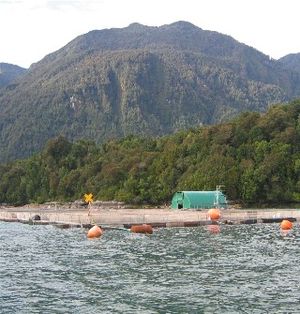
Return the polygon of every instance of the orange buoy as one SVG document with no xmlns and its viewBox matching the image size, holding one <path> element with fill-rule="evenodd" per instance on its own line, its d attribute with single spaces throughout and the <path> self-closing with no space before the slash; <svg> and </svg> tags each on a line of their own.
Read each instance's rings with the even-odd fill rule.
<svg viewBox="0 0 300 314">
<path fill-rule="evenodd" d="M 216 208 L 211 208 L 208 212 L 209 218 L 212 220 L 218 220 L 221 216 L 220 210 Z"/>
<path fill-rule="evenodd" d="M 293 225 L 294 224 L 290 221 L 285 219 L 283 221 L 282 219 L 281 226 L 280 224 L 282 230 L 288 230 L 292 229 Z"/>
<path fill-rule="evenodd" d="M 94 226 L 88 231 L 87 236 L 89 238 L 96 238 L 100 237 L 103 233 L 102 229 L 96 225 Z"/>
<path fill-rule="evenodd" d="M 152 234 L 153 232 L 152 226 L 147 224 L 143 224 L 141 225 L 135 225 L 131 226 L 130 231 L 136 233 Z"/>
</svg>

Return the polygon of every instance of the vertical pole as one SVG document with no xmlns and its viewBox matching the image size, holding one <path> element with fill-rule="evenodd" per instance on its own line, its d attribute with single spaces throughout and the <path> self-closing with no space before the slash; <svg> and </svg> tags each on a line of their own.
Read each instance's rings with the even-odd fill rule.
<svg viewBox="0 0 300 314">
<path fill-rule="evenodd" d="M 91 204 L 91 202 L 88 202 L 88 216 L 90 216 Z"/>
</svg>

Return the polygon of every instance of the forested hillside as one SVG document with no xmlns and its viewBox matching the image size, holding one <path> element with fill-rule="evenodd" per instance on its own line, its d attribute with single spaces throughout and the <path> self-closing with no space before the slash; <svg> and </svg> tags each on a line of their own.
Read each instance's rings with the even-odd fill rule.
<svg viewBox="0 0 300 314">
<path fill-rule="evenodd" d="M 0 88 L 3 87 L 5 87 L 9 85 L 16 80 L 16 79 L 21 77 L 26 71 L 27 70 L 23 68 L 15 65 L 4 63 L 0 63 Z"/>
<path fill-rule="evenodd" d="M 159 27 L 150 27 L 136 24 L 120 29 L 110 29 L 90 32 L 75 39 L 64 47 L 32 65 L 22 78 L 5 88 L 0 89 L 0 161 L 7 161 L 26 157 L 41 150 L 45 142 L 54 137 L 61 135 L 71 140 L 90 139 L 100 144 L 110 139 L 125 137 L 129 135 L 158 136 L 197 126 L 223 122 L 243 111 L 265 111 L 270 104 L 286 101 L 300 95 L 300 73 L 295 72 L 258 51 L 227 36 L 214 32 L 204 30 L 184 21 Z"/>
<path fill-rule="evenodd" d="M 294 71 L 296 71 L 300 73 L 300 53 L 295 53 L 297 54 L 289 54 L 278 60 L 281 63 L 288 69 L 290 69 Z"/>
<path fill-rule="evenodd" d="M 87 141 L 70 142 L 61 136 L 48 142 L 42 152 L 26 160 L 18 161 L 0 166 L 0 203 L 22 204 L 32 202 L 41 202 L 59 200 L 63 201 L 80 199 L 85 192 L 92 192 L 98 200 L 116 200 L 139 204 L 160 204 L 169 202 L 173 193 L 178 190 L 200 190 L 213 189 L 218 185 L 224 185 L 228 198 L 247 204 L 273 204 L 295 202 L 300 202 L 300 99 L 288 105 L 276 105 L 265 114 L 245 112 L 230 122 L 213 126 L 194 128 L 171 135 L 158 138 L 144 138 L 132 136 L 117 140 L 112 140 L 100 145 Z"/>
</svg>

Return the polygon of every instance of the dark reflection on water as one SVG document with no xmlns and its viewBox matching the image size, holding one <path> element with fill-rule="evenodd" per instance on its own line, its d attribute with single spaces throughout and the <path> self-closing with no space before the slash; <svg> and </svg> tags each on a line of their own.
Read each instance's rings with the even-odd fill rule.
<svg viewBox="0 0 300 314">
<path fill-rule="evenodd" d="M 118 230 L 106 231 L 100 239 L 88 240 L 84 229 L 73 229 L 63 230 L 50 226 L 33 226 L 21 224 L 0 222 L 0 313 L 172 313 L 300 313 L 300 267 L 299 228 L 297 224 L 292 231 L 286 234 L 281 233 L 278 224 L 268 224 L 223 226 L 216 232 L 205 227 L 189 228 L 157 229 L 151 237 Z"/>
</svg>

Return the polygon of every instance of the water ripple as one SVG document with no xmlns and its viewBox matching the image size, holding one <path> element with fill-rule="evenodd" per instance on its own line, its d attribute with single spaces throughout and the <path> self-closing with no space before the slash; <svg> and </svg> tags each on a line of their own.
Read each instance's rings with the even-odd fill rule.
<svg viewBox="0 0 300 314">
<path fill-rule="evenodd" d="M 297 224 L 291 232 L 284 234 L 280 232 L 278 224 L 269 224 L 221 226 L 220 230 L 214 230 L 207 227 L 187 228 L 157 229 L 152 236 L 141 235 L 119 230 L 106 231 L 100 239 L 88 240 L 84 229 L 58 229 L 52 226 L 35 226 L 11 223 L 0 223 L 0 314 L 22 313 L 108 313 L 300 313 L 300 295 L 298 275 L 300 270 L 299 229 Z"/>
</svg>

